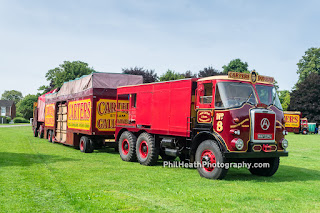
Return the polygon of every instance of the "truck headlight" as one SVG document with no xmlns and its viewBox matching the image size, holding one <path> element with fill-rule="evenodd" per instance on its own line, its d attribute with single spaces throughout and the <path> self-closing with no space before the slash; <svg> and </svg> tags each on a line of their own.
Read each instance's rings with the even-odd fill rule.
<svg viewBox="0 0 320 213">
<path fill-rule="evenodd" d="M 242 150 L 244 146 L 244 144 L 243 140 L 239 138 L 236 138 L 232 140 L 231 143 L 235 149 L 236 148 L 238 150 Z"/>
<path fill-rule="evenodd" d="M 281 143 L 283 149 L 286 149 L 288 146 L 288 141 L 285 139 L 283 139 Z"/>
</svg>

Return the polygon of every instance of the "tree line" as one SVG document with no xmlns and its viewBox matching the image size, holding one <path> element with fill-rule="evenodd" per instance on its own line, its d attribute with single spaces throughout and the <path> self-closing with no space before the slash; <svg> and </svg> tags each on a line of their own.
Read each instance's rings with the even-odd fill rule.
<svg viewBox="0 0 320 213">
<path fill-rule="evenodd" d="M 320 48 L 310 48 L 305 53 L 297 64 L 298 68 L 297 72 L 299 76 L 297 83 L 293 87 L 291 91 L 287 90 L 278 91 L 280 101 L 284 110 L 289 110 L 300 111 L 311 121 L 319 123 L 320 121 L 320 102 L 319 98 L 320 90 Z M 63 83 L 97 71 L 86 63 L 81 61 L 65 61 L 57 67 L 49 70 L 45 75 L 46 79 L 49 83 L 48 85 L 44 85 L 39 88 L 39 94 L 22 96 L 21 92 L 15 90 L 5 91 L 0 98 L 3 100 L 14 100 L 17 106 L 17 115 L 27 119 L 32 118 L 33 102 L 36 102 L 39 96 L 48 92 L 53 89 L 61 87 Z M 125 74 L 142 75 L 144 83 L 150 83 L 160 81 L 167 81 L 188 78 L 204 77 L 220 75 L 224 75 L 231 71 L 246 73 L 252 71 L 248 69 L 248 63 L 242 61 L 238 58 L 230 61 L 228 64 L 223 66 L 221 71 L 210 66 L 206 67 L 196 72 L 188 70 L 184 72 L 179 72 L 169 69 L 164 73 L 159 76 L 154 69 L 146 69 L 142 67 L 137 67 L 123 68 L 121 72 Z M 278 88 L 277 82 L 274 87 Z"/>
</svg>

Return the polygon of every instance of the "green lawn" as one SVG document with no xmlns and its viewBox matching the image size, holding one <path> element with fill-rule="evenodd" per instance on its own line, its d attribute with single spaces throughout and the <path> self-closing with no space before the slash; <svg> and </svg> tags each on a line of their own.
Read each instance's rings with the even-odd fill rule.
<svg viewBox="0 0 320 213">
<path fill-rule="evenodd" d="M 33 138 L 31 127 L 17 127 L 13 128 L 0 128 L 0 212 L 109 212 L 113 211 L 132 212 L 222 212 L 226 211 L 241 212 L 320 212 L 320 135 L 288 135 L 290 153 L 288 158 L 281 158 L 281 164 L 279 170 L 274 176 L 269 178 L 253 176 L 245 169 L 231 169 L 224 180 L 209 180 L 200 177 L 195 169 L 171 168 L 163 168 L 160 162 L 158 166 L 146 167 L 136 163 L 123 162 L 117 153 L 110 149 L 106 149 L 89 154 L 85 154 L 73 148 L 59 144 L 52 144 L 43 139 Z"/>
<path fill-rule="evenodd" d="M 5 123 L 4 124 L 0 123 L 0 125 L 6 125 L 10 126 L 15 125 L 25 125 L 29 124 L 32 125 L 29 123 L 15 123 L 11 124 Z"/>
</svg>

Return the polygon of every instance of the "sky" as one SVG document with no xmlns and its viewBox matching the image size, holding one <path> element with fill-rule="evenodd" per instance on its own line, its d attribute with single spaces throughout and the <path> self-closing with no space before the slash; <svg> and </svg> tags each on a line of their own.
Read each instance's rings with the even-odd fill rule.
<svg viewBox="0 0 320 213">
<path fill-rule="evenodd" d="M 87 63 L 97 71 L 104 72 L 120 73 L 122 69 L 136 66 L 154 70 L 160 75 L 169 69 L 179 72 L 191 71 L 197 72 L 205 67 L 211 66 L 216 69 L 220 70 L 232 60 L 238 58 L 248 63 L 250 70 L 254 69 L 260 74 L 274 77 L 278 82 L 281 90 L 291 90 L 298 79 L 297 70 L 297 64 L 309 47 L 320 47 L 320 15 L 319 11 L 320 1 L 304 0 L 299 1 L 225 0 L 203 0 L 199 1 L 177 0 L 109 0 L 57 0 L 53 1 L 31 0 L 0 0 L 0 95 L 6 90 L 20 90 L 24 96 L 28 94 L 36 94 L 40 85 L 48 85 L 45 75 L 48 70 L 57 67 L 65 61 L 74 61 L 79 60 Z"/>
</svg>

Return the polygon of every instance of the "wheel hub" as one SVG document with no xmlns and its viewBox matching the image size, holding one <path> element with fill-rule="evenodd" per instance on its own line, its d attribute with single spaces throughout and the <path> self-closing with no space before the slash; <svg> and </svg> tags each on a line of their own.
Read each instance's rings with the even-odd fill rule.
<svg viewBox="0 0 320 213">
<path fill-rule="evenodd" d="M 203 166 L 204 170 L 208 172 L 212 172 L 214 169 L 215 168 L 213 164 L 217 163 L 216 162 L 216 159 L 214 153 L 210 150 L 205 150 L 202 152 L 201 159 L 201 165 Z"/>
<path fill-rule="evenodd" d="M 148 143 L 147 145 L 146 141 L 142 141 L 140 144 L 139 151 L 140 155 L 142 158 L 146 158 L 148 154 Z"/>
<path fill-rule="evenodd" d="M 129 143 L 127 139 L 124 139 L 122 143 L 122 151 L 124 155 L 127 155 L 129 151 Z"/>
</svg>

